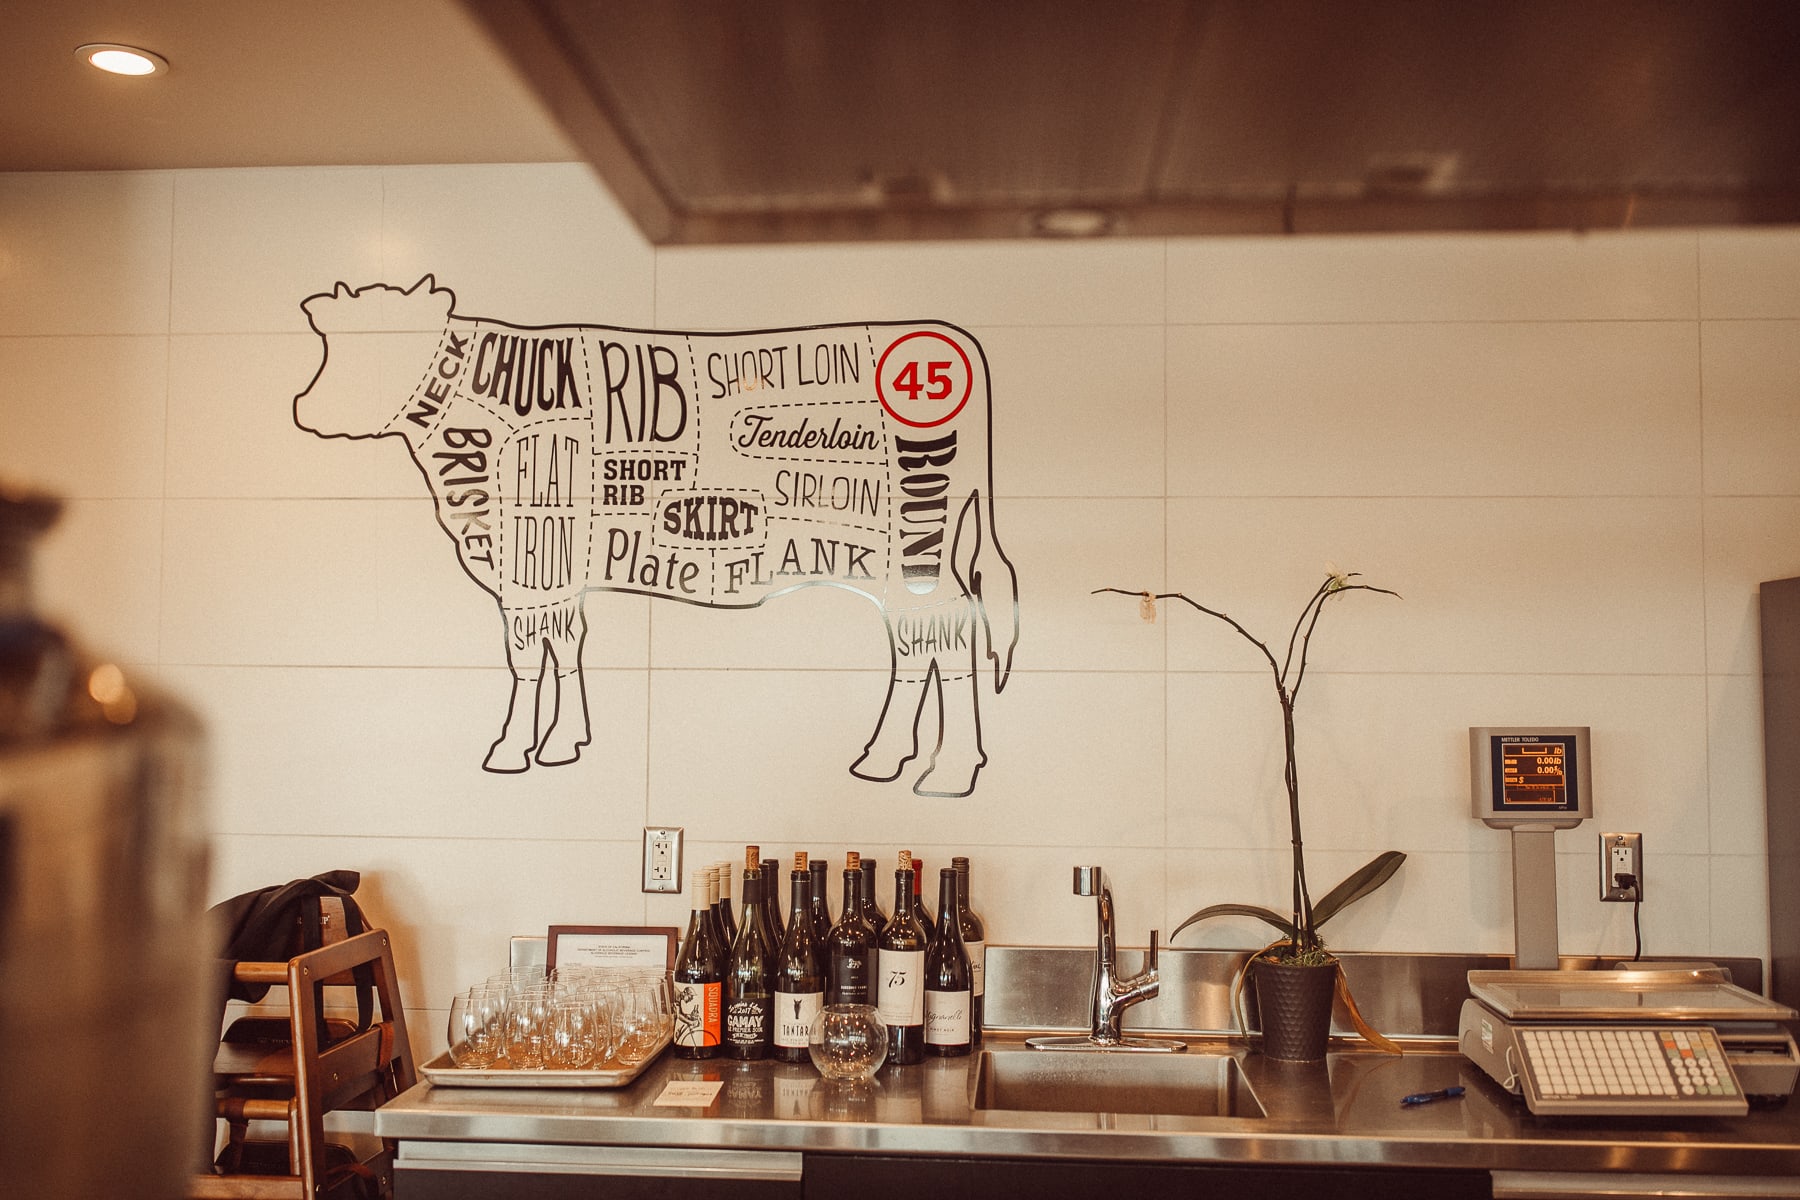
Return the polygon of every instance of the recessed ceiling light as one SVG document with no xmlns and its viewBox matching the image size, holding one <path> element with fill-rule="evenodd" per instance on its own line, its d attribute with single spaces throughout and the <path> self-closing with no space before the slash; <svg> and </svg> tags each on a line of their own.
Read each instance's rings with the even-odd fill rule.
<svg viewBox="0 0 1800 1200">
<path fill-rule="evenodd" d="M 76 49 L 77 55 L 94 67 L 110 73 L 131 76 L 145 76 L 165 73 L 169 68 L 168 61 L 153 52 L 120 44 L 93 43 L 80 46 Z"/>
</svg>

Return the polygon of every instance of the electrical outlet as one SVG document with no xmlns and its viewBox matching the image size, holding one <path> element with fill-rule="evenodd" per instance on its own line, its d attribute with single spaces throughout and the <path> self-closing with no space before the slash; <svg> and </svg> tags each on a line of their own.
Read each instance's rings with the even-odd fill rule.
<svg viewBox="0 0 1800 1200">
<path fill-rule="evenodd" d="M 1601 901 L 1630 902 L 1642 900 L 1644 885 L 1641 833 L 1601 833 L 1600 838 L 1601 870 Z M 1635 882 L 1631 884 L 1622 884 L 1617 881 L 1621 875 L 1630 875 Z"/>
<path fill-rule="evenodd" d="M 682 827 L 656 827 L 646 826 L 644 830 L 643 853 L 642 891 L 648 893 L 679 893 L 681 889 L 681 875 L 683 832 Z"/>
</svg>

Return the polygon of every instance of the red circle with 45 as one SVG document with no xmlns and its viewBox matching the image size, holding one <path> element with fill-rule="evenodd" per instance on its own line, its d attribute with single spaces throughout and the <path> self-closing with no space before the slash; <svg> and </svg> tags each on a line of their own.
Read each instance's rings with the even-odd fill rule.
<svg viewBox="0 0 1800 1200">
<path fill-rule="evenodd" d="M 907 334 L 893 341 L 879 357 L 876 374 L 877 394 L 884 409 L 896 420 L 910 427 L 925 428 L 940 425 L 954 418 L 966 404 L 972 391 L 972 367 L 967 354 L 956 341 L 937 331 L 923 330 Z"/>
</svg>

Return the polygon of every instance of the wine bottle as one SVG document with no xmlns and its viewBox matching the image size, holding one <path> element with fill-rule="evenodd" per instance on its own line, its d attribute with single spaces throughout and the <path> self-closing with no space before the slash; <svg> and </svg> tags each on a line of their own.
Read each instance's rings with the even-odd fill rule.
<svg viewBox="0 0 1800 1200">
<path fill-rule="evenodd" d="M 951 860 L 958 875 L 958 912 L 963 942 L 970 961 L 972 994 L 971 1003 L 971 1045 L 979 1045 L 984 1018 L 985 932 L 984 923 L 971 906 L 969 872 L 969 860 L 963 856 L 956 856 Z"/>
<path fill-rule="evenodd" d="M 719 943 L 715 940 L 710 898 L 714 886 L 710 867 L 690 872 L 690 922 L 674 971 L 675 1029 L 672 1054 L 679 1059 L 703 1059 L 717 1056 L 721 1040 L 722 960 Z"/>
<path fill-rule="evenodd" d="M 785 938 L 785 924 L 780 908 L 778 894 L 779 862 L 776 858 L 762 859 L 761 865 L 765 882 L 764 905 L 763 909 L 766 922 L 765 933 L 772 948 L 778 951 Z"/>
<path fill-rule="evenodd" d="M 915 918 L 925 933 L 928 940 L 933 936 L 935 929 L 935 922 L 929 911 L 923 906 L 921 895 L 924 870 L 921 859 L 913 858 L 914 881 L 912 900 L 912 908 Z"/>
<path fill-rule="evenodd" d="M 713 943 L 718 950 L 721 979 L 732 940 L 726 937 L 719 910 L 719 885 L 717 863 L 699 870 L 706 878 L 708 907 L 705 916 Z"/>
<path fill-rule="evenodd" d="M 811 877 L 811 893 L 810 915 L 814 928 L 815 942 L 823 953 L 826 939 L 833 924 L 826 893 L 828 874 L 828 862 L 822 857 L 815 857 L 809 860 L 808 866 Z"/>
<path fill-rule="evenodd" d="M 873 1004 L 877 933 L 863 917 L 862 892 L 863 877 L 857 852 L 851 850 L 847 855 L 843 878 L 843 903 L 840 917 L 827 936 L 825 953 L 827 968 L 827 1004 Z"/>
<path fill-rule="evenodd" d="M 757 858 L 757 847 L 747 847 L 742 889 L 743 912 L 724 978 L 724 1046 L 726 1054 L 733 1059 L 762 1059 L 771 1045 L 773 1004 L 773 952 L 766 939 L 760 910 L 764 892 L 762 871 Z"/>
<path fill-rule="evenodd" d="M 948 1057 L 969 1055 L 971 1048 L 972 989 L 970 961 L 963 942 L 958 914 L 959 877 L 954 867 L 940 868 L 937 925 L 924 959 L 925 1051 L 932 1055 Z"/>
<path fill-rule="evenodd" d="M 876 874 L 876 865 L 873 857 L 863 856 L 861 860 L 862 880 L 862 901 L 864 918 L 878 936 L 886 927 L 888 918 L 877 902 L 876 893 L 878 889 Z"/>
<path fill-rule="evenodd" d="M 812 904 L 812 876 L 807 867 L 807 854 L 797 851 L 790 877 L 790 918 L 776 968 L 774 989 L 776 1009 L 773 1026 L 773 1057 L 786 1062 L 810 1062 L 808 1047 L 812 1028 L 822 1006 L 825 987 L 825 971 L 819 943 L 815 939 L 810 915 Z"/>
<path fill-rule="evenodd" d="M 910 852 L 900 850 L 895 874 L 894 913 L 878 941 L 877 968 L 877 1016 L 887 1027 L 889 1042 L 888 1061 L 898 1066 L 921 1062 L 924 1055 L 925 1020 L 923 979 L 926 938 L 911 909 L 913 877 Z"/>
<path fill-rule="evenodd" d="M 718 913 L 720 925 L 724 933 L 727 946 L 734 945 L 737 937 L 737 924 L 733 910 L 731 881 L 735 866 L 727 860 L 714 864 L 719 887 Z"/>
</svg>

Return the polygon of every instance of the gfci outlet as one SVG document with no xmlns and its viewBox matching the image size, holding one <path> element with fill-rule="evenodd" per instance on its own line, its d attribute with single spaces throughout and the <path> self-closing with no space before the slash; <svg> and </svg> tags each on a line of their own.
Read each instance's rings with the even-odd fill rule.
<svg viewBox="0 0 1800 1200">
<path fill-rule="evenodd" d="M 1644 884 L 1641 833 L 1600 833 L 1601 872 L 1601 901 L 1633 902 L 1642 900 Z"/>
<path fill-rule="evenodd" d="M 683 829 L 679 827 L 644 827 L 642 891 L 648 893 L 679 893 L 681 874 Z"/>
</svg>

